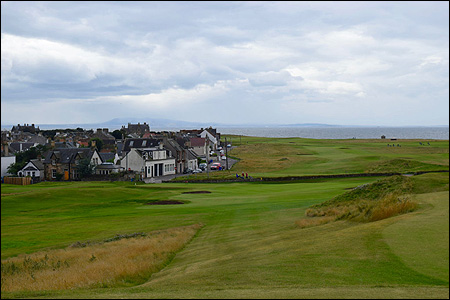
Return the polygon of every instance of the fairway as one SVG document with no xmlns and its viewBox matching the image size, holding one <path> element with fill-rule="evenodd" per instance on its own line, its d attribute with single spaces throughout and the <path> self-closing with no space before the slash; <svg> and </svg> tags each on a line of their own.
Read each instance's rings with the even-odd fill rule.
<svg viewBox="0 0 450 300">
<path fill-rule="evenodd" d="M 7 265 L 11 274 L 24 273 L 24 281 L 38 280 L 39 272 L 26 271 L 19 262 L 11 271 L 12 261 L 42 262 L 46 254 L 56 263 L 56 256 L 75 252 L 74 247 L 80 245 L 81 261 L 92 269 L 104 259 L 100 252 L 120 246 L 113 240 L 121 235 L 120 245 L 142 248 L 138 242 L 154 236 L 171 237 L 177 243 L 171 248 L 164 243 L 153 255 L 161 258 L 156 265 L 137 274 L 125 273 L 112 279 L 70 289 L 49 288 L 39 291 L 27 290 L 24 284 L 12 291 L 4 291 L 2 282 L 2 298 L 277 298 L 449 298 L 448 194 L 449 182 L 448 173 L 429 173 L 409 178 L 411 197 L 418 207 L 415 211 L 372 222 L 341 220 L 303 228 L 297 225 L 311 206 L 323 203 L 350 191 L 381 181 L 384 177 L 359 177 L 298 180 L 294 182 L 188 183 L 137 184 L 130 182 L 46 182 L 28 186 L 2 185 L 2 279 Z M 321 169 L 324 173 L 341 174 L 344 161 L 356 160 L 349 166 L 356 171 L 359 165 L 363 171 L 373 164 L 374 159 L 358 160 L 368 147 L 375 147 L 379 142 L 351 141 L 354 149 L 331 160 L 342 147 L 308 140 L 301 141 L 310 147 L 297 148 L 291 139 L 264 139 L 269 143 L 283 143 L 281 156 L 293 161 L 299 150 L 319 157 L 315 162 L 287 166 L 279 171 L 260 173 L 269 176 L 284 174 L 319 174 Z M 383 162 L 399 159 L 396 154 L 375 159 L 378 168 L 389 171 L 391 167 L 407 169 L 402 171 L 429 170 L 430 165 L 448 168 L 448 151 L 443 142 L 427 153 L 415 154 L 406 165 L 387 164 Z M 66 273 L 71 270 L 72 260 L 67 259 Z M 135 265 L 139 256 L 130 258 Z M 258 143 L 265 140 L 248 138 Z"/>
</svg>

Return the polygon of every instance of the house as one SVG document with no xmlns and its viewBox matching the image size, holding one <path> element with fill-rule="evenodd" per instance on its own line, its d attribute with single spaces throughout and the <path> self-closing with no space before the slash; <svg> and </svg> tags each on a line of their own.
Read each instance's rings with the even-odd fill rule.
<svg viewBox="0 0 450 300">
<path fill-rule="evenodd" d="M 138 148 L 132 148 L 120 161 L 120 165 L 127 170 L 133 171 L 142 174 L 142 179 L 175 174 L 175 167 L 176 165 L 175 158 L 170 155 L 168 150 L 164 149 L 162 142 L 158 147 Z"/>
<path fill-rule="evenodd" d="M 191 149 L 185 149 L 186 153 L 187 169 L 194 170 L 198 169 L 198 157 L 196 153 Z"/>
<path fill-rule="evenodd" d="M 148 139 L 136 138 L 132 138 L 130 139 L 126 139 L 123 146 L 122 151 L 122 157 L 124 157 L 131 149 L 136 148 L 142 148 L 140 149 L 146 148 L 150 148 L 159 146 L 160 142 L 160 140 L 150 138 Z"/>
<path fill-rule="evenodd" d="M 39 159 L 31 159 L 22 169 L 17 172 L 18 176 L 21 177 L 29 176 L 33 178 L 33 182 L 39 182 L 43 180 L 44 180 L 44 166 L 43 162 Z"/>
<path fill-rule="evenodd" d="M 29 142 L 11 142 L 9 145 L 9 152 L 15 154 L 13 153 L 17 153 L 25 151 L 37 145 L 37 144 Z"/>
<path fill-rule="evenodd" d="M 117 162 L 120 158 L 118 154 L 117 153 L 109 152 L 100 152 L 99 154 L 103 163 L 108 162 L 112 162 L 113 164 L 117 164 Z"/>
<path fill-rule="evenodd" d="M 145 121 L 143 124 L 137 123 L 139 124 L 134 124 L 128 123 L 128 127 L 126 129 L 123 125 L 120 131 L 124 131 L 126 135 L 136 134 L 137 135 L 140 137 L 142 137 L 145 133 L 150 132 L 150 130 L 149 123 L 148 125 Z"/>
<path fill-rule="evenodd" d="M 207 153 L 207 147 L 206 138 L 196 137 L 191 137 L 188 143 L 197 156 L 205 157 Z"/>
<path fill-rule="evenodd" d="M 200 138 L 201 137 L 206 139 L 207 147 L 213 149 L 211 150 L 216 150 L 219 142 L 217 138 L 207 130 L 205 130 L 200 134 Z"/>
<path fill-rule="evenodd" d="M 48 152 L 44 161 L 44 176 L 45 180 L 56 180 L 58 176 L 57 174 L 61 174 L 65 180 L 72 180 L 81 179 L 78 173 L 77 166 L 78 162 L 82 159 L 88 158 L 92 164 L 96 166 L 102 163 L 101 157 L 96 149 L 92 150 L 88 148 L 63 148 L 61 149 L 55 149 Z"/>
<path fill-rule="evenodd" d="M 95 174 L 104 175 L 108 175 L 113 173 L 117 173 L 124 170 L 124 168 L 111 162 L 103 162 L 103 163 L 96 166 L 95 170 Z"/>
<path fill-rule="evenodd" d="M 19 123 L 17 126 L 13 126 L 11 130 L 11 131 L 16 133 L 21 132 L 28 132 L 33 134 L 40 131 L 39 127 L 35 128 L 35 126 L 34 124 L 28 125 L 30 124 L 24 124 L 22 127 Z"/>
<path fill-rule="evenodd" d="M 45 137 L 40 134 L 38 135 L 34 135 L 28 138 L 27 141 L 28 142 L 36 144 L 45 145 L 48 143 L 48 138 Z"/>
<path fill-rule="evenodd" d="M 110 134 L 108 128 L 98 128 L 96 132 L 91 135 L 91 138 L 98 138 L 103 141 L 104 145 L 105 146 L 110 145 L 114 145 L 115 143 L 115 137 Z"/>
<path fill-rule="evenodd" d="M 182 173 L 185 168 L 184 148 L 180 146 L 178 142 L 176 140 L 165 137 L 162 141 L 164 145 L 165 149 L 169 151 L 170 156 L 173 156 L 175 159 L 175 164 L 176 162 L 175 169 L 176 173 Z"/>
</svg>

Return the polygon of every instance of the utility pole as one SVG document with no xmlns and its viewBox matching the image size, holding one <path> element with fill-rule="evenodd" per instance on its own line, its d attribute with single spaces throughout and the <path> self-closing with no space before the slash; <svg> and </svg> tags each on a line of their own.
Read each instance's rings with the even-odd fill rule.
<svg viewBox="0 0 450 300">
<path fill-rule="evenodd" d="M 225 145 L 226 159 L 226 170 L 228 170 L 228 157 L 227 150 L 228 146 L 227 139 L 225 136 Z"/>
</svg>

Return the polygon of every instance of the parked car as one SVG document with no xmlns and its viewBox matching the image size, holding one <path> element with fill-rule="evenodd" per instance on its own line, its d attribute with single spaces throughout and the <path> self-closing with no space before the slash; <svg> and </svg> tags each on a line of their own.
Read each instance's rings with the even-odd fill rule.
<svg viewBox="0 0 450 300">
<path fill-rule="evenodd" d="M 202 170 L 206 170 L 207 166 L 207 163 L 201 163 L 199 166 L 200 169 Z"/>
<path fill-rule="evenodd" d="M 219 170 L 221 168 L 221 164 L 216 162 L 217 163 L 213 163 L 211 166 L 211 170 Z"/>
<path fill-rule="evenodd" d="M 193 174 L 200 173 L 202 173 L 202 170 L 200 169 L 196 169 L 192 171 Z"/>
<path fill-rule="evenodd" d="M 189 174 L 193 172 L 193 170 L 191 169 L 185 169 L 183 172 L 183 174 Z"/>
<path fill-rule="evenodd" d="M 231 148 L 232 147 L 230 143 L 229 145 L 228 143 L 227 148 Z"/>
</svg>

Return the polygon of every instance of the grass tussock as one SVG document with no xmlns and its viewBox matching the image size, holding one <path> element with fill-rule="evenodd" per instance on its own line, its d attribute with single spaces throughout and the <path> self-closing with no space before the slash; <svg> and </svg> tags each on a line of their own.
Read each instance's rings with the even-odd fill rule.
<svg viewBox="0 0 450 300">
<path fill-rule="evenodd" d="M 335 221 L 335 217 L 331 216 L 321 216 L 323 217 L 309 218 L 301 219 L 295 222 L 297 226 L 301 228 L 305 228 L 317 226 L 326 224 L 330 222 Z"/>
<path fill-rule="evenodd" d="M 330 222 L 340 220 L 348 220 L 360 222 L 373 222 L 413 211 L 417 209 L 418 205 L 410 199 L 409 193 L 413 190 L 413 181 L 409 178 L 402 176 L 393 176 L 388 178 L 382 179 L 374 183 L 358 187 L 354 189 L 321 204 L 315 205 L 306 210 L 305 214 L 307 218 L 297 221 L 296 224 L 301 228 L 321 225 Z"/>
<path fill-rule="evenodd" d="M 201 225 L 194 225 L 152 232 L 146 235 L 138 235 L 132 238 L 118 239 L 114 238 L 112 241 L 80 247 L 72 247 L 10 258 L 1 261 L 1 292 L 26 291 L 57 290 L 96 287 L 128 286 L 142 283 L 149 279 L 151 274 L 158 271 L 185 245 L 190 241 L 201 227 Z"/>
</svg>

